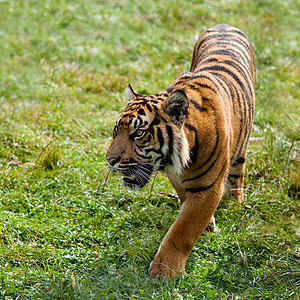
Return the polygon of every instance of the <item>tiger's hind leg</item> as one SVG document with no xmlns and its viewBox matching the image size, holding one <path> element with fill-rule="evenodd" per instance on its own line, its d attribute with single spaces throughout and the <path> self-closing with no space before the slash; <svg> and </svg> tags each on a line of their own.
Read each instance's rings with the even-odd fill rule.
<svg viewBox="0 0 300 300">
<path fill-rule="evenodd" d="M 236 201 L 240 203 L 244 202 L 243 201 L 243 186 L 244 182 L 245 162 L 245 158 L 241 157 L 240 156 L 229 168 L 226 184 L 225 190 L 225 194 L 226 194 L 230 196 Z"/>
</svg>

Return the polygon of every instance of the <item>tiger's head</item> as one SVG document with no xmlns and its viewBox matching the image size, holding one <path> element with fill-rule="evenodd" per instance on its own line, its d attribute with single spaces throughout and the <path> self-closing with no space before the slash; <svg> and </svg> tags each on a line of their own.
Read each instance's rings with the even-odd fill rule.
<svg viewBox="0 0 300 300">
<path fill-rule="evenodd" d="M 186 94 L 183 90 L 175 90 L 171 88 L 155 95 L 147 96 L 143 96 L 135 92 L 129 84 L 126 91 L 129 99 L 129 102 L 117 120 L 113 132 L 113 140 L 106 154 L 106 158 L 110 168 L 122 174 L 125 187 L 135 189 L 143 187 L 148 181 L 151 175 L 154 171 L 163 170 L 169 174 L 176 175 L 181 174 L 189 160 L 189 154 L 188 143 L 183 129 L 183 125 L 186 117 L 189 103 Z"/>
</svg>

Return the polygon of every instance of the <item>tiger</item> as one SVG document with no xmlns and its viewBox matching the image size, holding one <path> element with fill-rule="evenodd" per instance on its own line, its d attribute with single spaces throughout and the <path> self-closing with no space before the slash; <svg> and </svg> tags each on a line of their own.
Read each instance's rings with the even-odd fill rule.
<svg viewBox="0 0 300 300">
<path fill-rule="evenodd" d="M 153 173 L 157 171 L 164 171 L 178 195 L 181 205 L 179 214 L 163 239 L 148 271 L 150 278 L 161 277 L 173 277 L 179 274 L 185 274 L 185 267 L 188 256 L 201 235 L 207 227 L 216 228 L 214 213 L 223 195 L 227 195 L 241 203 L 243 199 L 243 188 L 247 148 L 254 120 L 255 104 L 255 63 L 253 49 L 247 36 L 239 29 L 226 24 L 218 24 L 201 34 L 194 47 L 190 71 L 181 73 L 174 79 L 170 86 L 157 94 L 149 95 L 142 95 L 135 91 L 129 83 L 126 90 L 129 101 L 113 127 L 113 139 L 105 157 L 111 170 L 122 174 L 125 187 L 132 189 L 139 189 L 146 185 Z"/>
</svg>

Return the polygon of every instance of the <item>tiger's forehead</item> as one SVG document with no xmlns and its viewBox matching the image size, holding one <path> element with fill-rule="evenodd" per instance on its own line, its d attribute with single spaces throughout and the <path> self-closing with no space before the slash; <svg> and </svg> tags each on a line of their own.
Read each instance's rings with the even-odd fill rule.
<svg viewBox="0 0 300 300">
<path fill-rule="evenodd" d="M 133 100 L 128 103 L 123 112 L 117 120 L 116 125 L 120 128 L 127 128 L 134 129 L 140 127 L 146 126 L 152 122 L 157 115 L 158 105 L 165 100 L 167 94 L 158 94 L 156 95 L 148 96 L 138 99 Z"/>
<path fill-rule="evenodd" d="M 117 121 L 116 124 L 119 128 L 121 128 L 128 129 L 126 128 L 133 129 L 138 128 L 143 126 L 147 126 L 151 121 L 153 118 L 150 113 L 147 109 L 140 108 L 136 108 L 136 109 L 128 111 L 125 110 L 120 116 Z"/>
</svg>

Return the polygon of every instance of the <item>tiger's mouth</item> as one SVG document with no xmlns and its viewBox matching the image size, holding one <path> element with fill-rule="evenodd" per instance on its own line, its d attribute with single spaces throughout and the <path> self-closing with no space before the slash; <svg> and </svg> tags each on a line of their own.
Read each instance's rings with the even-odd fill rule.
<svg viewBox="0 0 300 300">
<path fill-rule="evenodd" d="M 124 186 L 128 189 L 133 190 L 139 189 L 146 185 L 147 182 L 146 182 L 143 184 L 142 184 L 133 177 L 133 178 L 125 176 L 123 178 L 123 182 Z"/>
<path fill-rule="evenodd" d="M 149 165 L 137 165 L 133 167 L 129 167 L 127 171 L 125 172 L 121 172 L 123 176 L 123 183 L 126 188 L 133 190 L 139 189 L 145 186 L 149 180 L 153 171 L 153 168 Z"/>
</svg>

